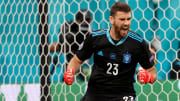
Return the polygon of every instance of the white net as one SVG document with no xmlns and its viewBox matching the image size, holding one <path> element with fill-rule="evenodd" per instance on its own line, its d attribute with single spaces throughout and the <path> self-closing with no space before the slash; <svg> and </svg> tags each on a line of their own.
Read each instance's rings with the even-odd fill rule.
<svg viewBox="0 0 180 101">
<path fill-rule="evenodd" d="M 79 101 L 84 94 L 91 70 L 91 67 L 93 63 L 92 59 L 85 62 L 82 66 L 80 70 L 76 75 L 74 84 L 70 86 L 65 85 L 62 77 L 67 63 L 71 57 L 75 50 L 79 47 L 86 36 L 88 31 L 96 30 L 109 27 L 110 25 L 108 18 L 110 14 L 110 8 L 116 0 L 48 0 L 48 9 L 43 3 L 36 0 L 0 0 L 0 69 L 0 101 L 38 101 L 42 98 L 48 99 L 47 96 L 51 96 L 51 101 Z M 180 0 L 120 0 L 129 4 L 132 9 L 132 24 L 131 29 L 141 35 L 147 42 L 152 44 L 156 49 L 156 67 L 158 74 L 158 79 L 153 85 L 147 84 L 142 86 L 138 81 L 134 84 L 137 96 L 137 101 L 180 101 L 180 81 L 178 80 L 180 77 L 180 35 Z M 75 26 L 78 24 L 74 22 L 77 18 L 76 13 L 82 9 L 88 9 L 91 15 L 92 22 L 88 24 L 88 18 L 80 24 L 86 23 L 84 26 L 79 26 L 80 30 L 73 32 L 71 26 Z M 50 45 L 55 42 L 62 43 L 62 37 L 64 37 L 65 44 L 59 45 L 61 51 L 43 53 L 45 48 L 50 50 L 50 46 L 46 48 L 46 45 Z M 49 90 L 48 94 L 44 94 L 45 90 L 41 95 L 41 87 L 45 89 L 49 82 L 47 80 L 43 86 L 40 81 L 44 77 L 50 80 Z M 45 56 L 45 64 L 48 68 L 42 70 L 48 70 L 47 73 L 43 71 L 40 75 L 40 68 L 44 66 L 41 62 L 42 56 Z M 40 5 L 48 10 L 48 15 L 43 15 L 45 11 L 39 12 Z M 46 37 L 42 33 L 45 33 L 44 30 L 46 24 L 48 24 L 48 32 Z M 40 22 L 43 16 L 48 17 L 48 21 L 44 23 Z M 49 37 L 45 44 L 41 42 L 43 38 L 47 39 L 47 36 Z M 39 26 L 41 23 L 43 27 L 41 34 Z M 43 46 L 43 51 L 40 52 L 39 46 Z M 86 14 L 88 11 L 81 11 L 82 14 Z M 66 27 L 62 27 L 66 21 Z M 64 32 L 70 34 L 62 34 Z M 81 20 L 82 17 L 78 18 Z M 61 33 L 62 36 L 58 35 Z"/>
</svg>

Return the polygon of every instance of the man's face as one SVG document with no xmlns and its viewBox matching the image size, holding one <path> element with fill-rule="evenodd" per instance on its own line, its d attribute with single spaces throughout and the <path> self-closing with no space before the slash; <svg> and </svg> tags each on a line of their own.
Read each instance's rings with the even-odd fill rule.
<svg viewBox="0 0 180 101">
<path fill-rule="evenodd" d="M 128 33 L 131 23 L 131 12 L 123 12 L 119 11 L 113 16 L 112 17 L 112 22 L 111 20 L 112 27 L 113 25 L 115 29 L 115 33 L 120 34 L 121 37 L 125 37 Z"/>
</svg>

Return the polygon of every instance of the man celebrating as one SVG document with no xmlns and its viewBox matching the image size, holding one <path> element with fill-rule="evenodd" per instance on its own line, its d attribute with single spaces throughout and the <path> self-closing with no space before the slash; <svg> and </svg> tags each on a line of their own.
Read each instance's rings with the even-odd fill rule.
<svg viewBox="0 0 180 101">
<path fill-rule="evenodd" d="M 111 28 L 104 29 L 100 31 L 94 32 L 85 40 L 83 46 L 74 56 L 70 61 L 67 68 L 67 72 L 64 75 L 64 80 L 67 85 L 72 85 L 75 72 L 79 69 L 84 60 L 88 59 L 94 53 L 94 63 L 93 68 L 88 84 L 87 92 L 81 100 L 82 101 L 131 101 L 135 100 L 135 92 L 133 86 L 134 80 L 134 76 L 137 64 L 138 62 L 144 69 L 139 69 L 139 75 L 140 83 L 144 84 L 149 83 L 153 83 L 157 78 L 157 74 L 156 69 L 154 66 L 154 59 L 150 52 L 147 44 L 144 39 L 134 32 L 129 30 L 131 23 L 131 9 L 129 5 L 123 2 L 116 2 L 111 8 L 111 13 L 109 19 L 111 24 Z"/>
</svg>

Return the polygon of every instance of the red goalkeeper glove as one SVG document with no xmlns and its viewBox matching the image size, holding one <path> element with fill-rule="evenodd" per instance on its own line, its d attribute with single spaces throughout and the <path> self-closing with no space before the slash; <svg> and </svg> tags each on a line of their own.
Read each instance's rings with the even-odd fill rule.
<svg viewBox="0 0 180 101">
<path fill-rule="evenodd" d="M 151 74 L 146 70 L 141 67 L 139 68 L 138 69 L 139 73 L 139 77 L 140 83 L 144 84 L 149 83 L 153 84 L 153 75 Z"/>
<path fill-rule="evenodd" d="M 72 68 L 68 70 L 64 73 L 64 80 L 67 85 L 72 85 L 73 83 L 74 76 L 75 70 L 76 69 Z"/>
</svg>

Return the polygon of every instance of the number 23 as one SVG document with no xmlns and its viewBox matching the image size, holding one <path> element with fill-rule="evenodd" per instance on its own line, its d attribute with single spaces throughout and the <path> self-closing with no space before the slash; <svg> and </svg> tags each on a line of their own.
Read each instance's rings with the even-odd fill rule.
<svg viewBox="0 0 180 101">
<path fill-rule="evenodd" d="M 118 75 L 118 68 L 119 64 L 111 63 L 107 63 L 107 66 L 110 68 L 108 68 L 106 73 L 109 74 L 111 74 L 115 76 Z M 114 71 L 111 71 L 112 70 Z"/>
</svg>

